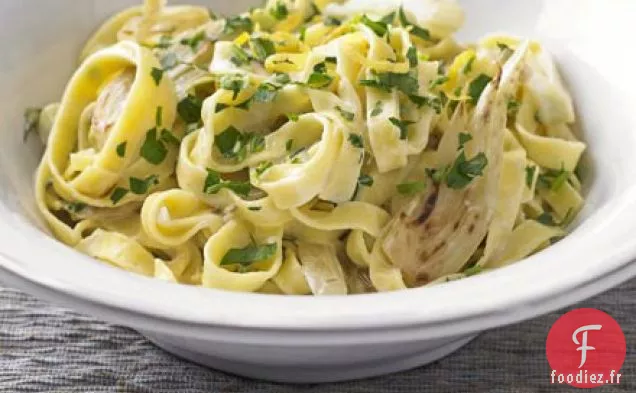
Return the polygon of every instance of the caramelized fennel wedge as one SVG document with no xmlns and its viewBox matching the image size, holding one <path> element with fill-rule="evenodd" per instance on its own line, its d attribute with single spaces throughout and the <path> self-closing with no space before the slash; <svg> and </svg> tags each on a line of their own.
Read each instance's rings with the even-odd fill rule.
<svg viewBox="0 0 636 393">
<path fill-rule="evenodd" d="M 393 264 L 401 269 L 406 283 L 412 286 L 425 284 L 445 275 L 459 272 L 475 252 L 485 237 L 493 214 L 502 162 L 503 150 L 503 140 L 506 124 L 507 101 L 514 96 L 522 76 L 528 44 L 524 42 L 506 63 L 501 71 L 484 90 L 472 115 L 466 115 L 461 108 L 455 113 L 438 149 L 438 163 L 442 168 L 453 163 L 459 151 L 459 132 L 471 134 L 472 139 L 465 144 L 464 153 L 469 160 L 483 151 L 488 162 L 481 176 L 475 178 L 463 188 L 453 189 L 445 182 L 435 185 L 429 180 L 427 192 L 416 197 L 399 212 L 388 225 L 381 240 L 383 249 Z"/>
</svg>

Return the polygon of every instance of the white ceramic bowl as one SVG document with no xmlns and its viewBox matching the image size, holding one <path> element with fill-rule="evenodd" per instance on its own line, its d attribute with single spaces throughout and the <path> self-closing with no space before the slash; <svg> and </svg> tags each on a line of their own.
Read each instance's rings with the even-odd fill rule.
<svg viewBox="0 0 636 393">
<path fill-rule="evenodd" d="M 636 275 L 636 263 L 631 262 L 636 255 L 636 164 L 636 109 L 636 77 L 632 47 L 636 29 L 636 2 L 613 0 L 547 0 L 543 1 L 465 0 L 468 24 L 462 36 L 468 38 L 496 30 L 532 36 L 545 42 L 557 58 L 575 99 L 589 151 L 585 160 L 587 205 L 573 233 L 558 244 L 513 266 L 495 272 L 444 285 L 392 293 L 317 298 L 243 294 L 174 285 L 129 274 L 85 257 L 50 238 L 38 219 L 32 195 L 32 179 L 42 148 L 34 141 L 22 144 L 22 115 L 24 108 L 58 99 L 76 64 L 76 54 L 92 30 L 108 15 L 137 0 L 1 0 L 0 5 L 0 182 L 0 279 L 9 285 L 107 320 L 135 328 L 162 347 L 185 358 L 237 374 L 278 381 L 319 382 L 366 377 L 426 364 L 459 348 L 483 330 L 527 319 L 590 297 Z M 199 1 L 224 14 L 241 11 L 258 1 L 207 1 Z"/>
</svg>

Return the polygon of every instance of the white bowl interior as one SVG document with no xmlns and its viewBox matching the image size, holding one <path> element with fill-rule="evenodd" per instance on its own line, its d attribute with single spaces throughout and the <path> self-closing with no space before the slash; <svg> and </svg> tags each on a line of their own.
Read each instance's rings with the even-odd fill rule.
<svg viewBox="0 0 636 393">
<path fill-rule="evenodd" d="M 496 289 L 523 280 L 526 274 L 550 275 L 549 265 L 572 264 L 558 267 L 565 271 L 577 263 L 575 256 L 561 259 L 569 244 L 575 245 L 576 238 L 594 229 L 584 224 L 602 208 L 613 204 L 620 194 L 636 183 L 636 166 L 632 163 L 636 150 L 636 111 L 632 110 L 636 102 L 636 74 L 631 71 L 633 62 L 626 58 L 624 48 L 629 46 L 628 37 L 636 30 L 628 16 L 635 14 L 634 3 L 629 1 L 559 0 L 532 1 L 462 0 L 467 12 L 467 24 L 459 37 L 471 39 L 488 32 L 501 31 L 535 38 L 545 43 L 555 56 L 575 100 L 582 136 L 589 146 L 583 165 L 587 202 L 579 222 L 583 222 L 564 243 L 531 258 L 535 266 L 526 266 L 530 259 L 507 269 L 505 274 L 488 275 L 428 290 L 413 290 L 413 296 L 432 296 L 436 293 L 450 304 L 462 301 L 461 288 L 478 287 L 485 291 L 496 282 Z M 90 261 L 43 236 L 33 200 L 33 177 L 42 149 L 34 136 L 25 144 L 22 139 L 23 112 L 25 108 L 59 100 L 65 85 L 75 68 L 79 49 L 94 28 L 109 15 L 126 6 L 137 4 L 139 0 L 40 0 L 36 2 L 15 0 L 0 2 L 0 19 L 3 25 L 0 35 L 0 107 L 0 218 L 4 223 L 1 232 L 8 247 L 1 254 L 23 268 L 23 273 L 45 283 L 47 274 L 57 274 L 48 284 L 71 289 L 81 284 L 78 294 L 91 285 L 90 276 L 99 275 L 106 281 L 113 279 L 114 287 L 124 287 L 124 282 L 162 291 L 169 287 L 173 297 L 188 296 L 200 299 L 213 296 L 204 289 L 182 288 L 139 278 Z M 191 0 L 186 3 L 202 3 L 223 15 L 245 10 L 259 1 L 240 0 L 231 2 Z M 332 312 L 356 314 L 352 307 L 367 300 L 347 299 Z M 214 291 L 218 296 L 248 303 L 257 295 L 222 294 Z M 283 302 L 325 303 L 330 300 L 294 299 Z M 67 259 L 83 267 L 75 273 L 62 261 Z M 595 261 L 581 260 L 579 264 L 592 272 Z M 403 294 L 370 295 L 385 298 L 390 311 L 390 298 Z M 170 300 L 158 295 L 154 302 L 163 302 L 170 309 Z M 32 260 L 28 258 L 48 258 L 49 253 L 60 255 L 47 261 Z M 602 223 L 608 216 L 598 217 L 594 223 Z M 210 312 L 209 317 L 220 319 L 220 315 Z M 111 296 L 105 286 L 101 294 Z M 552 289 L 563 286 L 554 281 Z M 128 301 L 122 293 L 122 305 Z"/>
</svg>

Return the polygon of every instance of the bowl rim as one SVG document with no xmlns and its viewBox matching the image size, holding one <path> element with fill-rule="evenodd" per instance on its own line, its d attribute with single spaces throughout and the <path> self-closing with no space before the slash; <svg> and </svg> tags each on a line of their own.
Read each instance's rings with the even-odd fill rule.
<svg viewBox="0 0 636 393">
<path fill-rule="evenodd" d="M 636 275 L 636 263 L 631 262 L 636 253 L 636 241 L 624 241 L 636 227 L 636 189 L 635 185 L 598 209 L 567 237 L 556 244 L 520 262 L 488 273 L 441 285 L 393 292 L 327 297 L 282 296 L 232 292 L 173 284 L 132 274 L 94 260 L 62 244 L 23 221 L 0 220 L 0 234 L 13 241 L 0 252 L 0 270 L 17 281 L 19 285 L 40 291 L 44 289 L 55 298 L 62 298 L 75 305 L 90 304 L 100 309 L 110 309 L 114 319 L 125 314 L 132 317 L 130 325 L 134 325 L 135 316 L 162 325 L 169 330 L 176 326 L 227 329 L 309 332 L 313 331 L 372 332 L 381 329 L 439 328 L 437 332 L 441 337 L 482 330 L 522 320 L 581 300 L 580 296 L 592 296 Z M 0 206 L 0 216 L 10 217 L 5 206 Z M 569 269 L 576 263 L 581 269 Z M 121 288 L 136 288 L 132 292 Z"/>
</svg>

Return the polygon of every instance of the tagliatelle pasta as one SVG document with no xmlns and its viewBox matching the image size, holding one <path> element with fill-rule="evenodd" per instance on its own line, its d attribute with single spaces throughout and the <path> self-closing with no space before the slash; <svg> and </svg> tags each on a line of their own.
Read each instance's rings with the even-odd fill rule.
<svg viewBox="0 0 636 393">
<path fill-rule="evenodd" d="M 557 240 L 582 207 L 581 181 L 575 173 L 586 147 L 572 130 L 575 120 L 573 103 L 548 52 L 540 44 L 510 36 L 489 36 L 466 46 L 452 38 L 465 18 L 455 0 L 395 2 L 276 0 L 234 17 L 220 18 L 199 6 L 169 6 L 165 0 L 146 0 L 143 5 L 120 12 L 100 27 L 81 52 L 80 64 L 59 103 L 28 111 L 26 129 L 37 131 L 47 147 L 36 175 L 35 193 L 38 206 L 55 237 L 79 251 L 122 269 L 170 282 L 228 290 L 296 295 L 341 295 L 374 291 L 391 291 L 463 278 L 518 261 Z"/>
</svg>

